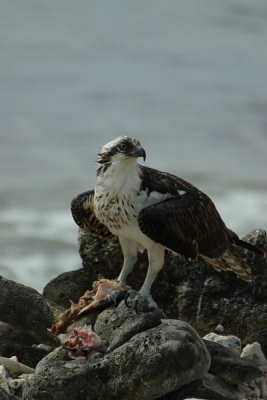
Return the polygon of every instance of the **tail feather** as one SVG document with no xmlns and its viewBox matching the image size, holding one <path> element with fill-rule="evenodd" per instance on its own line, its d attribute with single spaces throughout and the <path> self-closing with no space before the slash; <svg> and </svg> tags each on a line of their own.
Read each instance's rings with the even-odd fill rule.
<svg viewBox="0 0 267 400">
<path fill-rule="evenodd" d="M 218 271 L 222 271 L 222 270 L 226 271 L 230 270 L 243 280 L 251 282 L 251 270 L 242 257 L 235 250 L 233 245 L 230 245 L 230 247 L 226 249 L 222 255 L 216 258 L 210 258 L 206 256 L 201 255 L 203 259 L 207 262 L 214 268 Z M 261 249 L 250 243 L 244 241 L 239 238 L 233 231 L 229 230 L 230 235 L 232 239 L 234 245 L 236 245 L 251 251 L 264 257 L 266 256 L 265 252 Z"/>
<path fill-rule="evenodd" d="M 202 255 L 202 258 L 218 271 L 224 270 L 225 271 L 231 271 L 235 273 L 239 277 L 243 280 L 251 282 L 251 277 L 250 275 L 251 271 L 249 266 L 245 262 L 233 249 L 227 249 L 222 256 L 216 258 L 212 258 L 212 259 Z"/>
</svg>

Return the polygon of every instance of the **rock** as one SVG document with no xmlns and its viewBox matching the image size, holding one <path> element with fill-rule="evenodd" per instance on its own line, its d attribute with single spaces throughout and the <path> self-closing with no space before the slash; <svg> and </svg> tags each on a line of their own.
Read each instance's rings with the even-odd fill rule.
<svg viewBox="0 0 267 400">
<path fill-rule="evenodd" d="M 9 393 L 5 390 L 1 388 L 0 389 L 0 399 L 3 400 L 16 400 L 19 398 Z"/>
<path fill-rule="evenodd" d="M 2 341 L 6 339 L 6 338 L 11 336 L 12 338 L 16 335 L 13 334 L 13 330 L 14 330 L 12 326 L 11 325 L 0 321 L 0 341 Z"/>
<path fill-rule="evenodd" d="M 261 391 L 262 387 L 262 385 L 261 381 L 264 380 L 265 384 L 265 388 L 266 386 L 265 378 L 262 377 L 252 381 L 247 384 L 240 384 L 236 386 L 236 388 L 235 392 L 239 400 L 247 399 L 251 399 L 258 398 L 262 399 L 266 398 L 266 395 Z"/>
<path fill-rule="evenodd" d="M 244 236 L 243 240 L 256 246 L 264 250 L 267 255 L 267 239 L 266 235 L 267 235 L 266 231 L 261 229 L 256 229 Z M 261 257 L 257 258 L 253 252 L 241 248 L 240 251 L 241 254 L 246 257 L 247 262 L 253 264 L 253 272 L 258 275 L 262 273 L 262 268 L 266 268 L 266 257 L 265 259 Z"/>
<path fill-rule="evenodd" d="M 1 374 L 0 375 L 0 389 L 1 389 L 6 392 L 9 393 L 10 393 L 9 386 L 7 381 L 5 377 Z"/>
<path fill-rule="evenodd" d="M 94 330 L 103 340 L 107 340 L 109 344 L 108 351 L 106 352 L 111 352 L 129 340 L 135 335 L 142 332 L 157 326 L 161 324 L 161 319 L 166 318 L 161 310 L 157 309 L 153 312 L 137 315 L 133 309 L 128 309 L 122 301 L 116 309 L 107 309 L 100 313 L 94 326 Z"/>
<path fill-rule="evenodd" d="M 254 344 L 250 344 L 246 345 L 242 352 L 241 357 L 241 358 L 251 362 L 252 363 L 253 363 L 259 367 L 266 367 L 267 369 L 267 361 L 261 349 L 261 345 L 257 342 L 252 343 Z"/>
<path fill-rule="evenodd" d="M 209 373 L 202 378 L 202 379 L 192 382 L 188 385 L 186 385 L 180 389 L 164 396 L 157 400 L 185 400 L 188 396 L 192 400 L 192 395 L 198 399 L 213 400 L 238 400 L 233 388 L 229 385 L 228 385 L 219 378 Z"/>
<path fill-rule="evenodd" d="M 245 346 L 248 344 L 252 344 L 255 342 L 256 342 L 260 343 L 262 352 L 263 352 L 266 358 L 267 358 L 267 330 L 261 330 L 263 331 L 256 332 L 249 336 L 243 341 L 243 345 Z"/>
<path fill-rule="evenodd" d="M 34 343 L 36 343 L 37 339 L 30 333 L 32 332 L 23 331 L 19 328 L 6 323 L 0 321 L 0 342 L 10 342 L 14 343 L 15 342 L 23 344 L 30 346 Z"/>
<path fill-rule="evenodd" d="M 15 335 L 18 342 L 23 343 L 23 338 L 26 333 L 27 343 L 29 345 L 29 336 L 32 336 L 32 344 L 37 343 L 44 343 L 54 345 L 53 338 L 46 328 L 50 328 L 54 322 L 58 314 L 65 310 L 55 304 L 47 300 L 40 294 L 36 290 L 0 277 L 0 311 L 1 321 L 9 325 L 14 328 Z"/>
<path fill-rule="evenodd" d="M 30 367 L 35 368 L 38 362 L 49 353 L 45 350 L 39 348 L 18 343 L 14 342 L 0 342 L 0 356 L 9 358 L 13 356 L 17 356 L 17 357 L 21 363 L 25 364 Z"/>
<path fill-rule="evenodd" d="M 57 304 L 58 305 L 67 309 L 70 307 L 70 299 L 77 304 L 79 299 L 91 286 L 92 288 L 93 282 L 88 273 L 88 271 L 82 268 L 78 270 L 63 273 L 49 282 L 45 287 L 43 291 L 43 296 L 47 299 Z"/>
<path fill-rule="evenodd" d="M 34 369 L 24 364 L 20 363 L 17 357 L 15 356 L 10 357 L 12 358 L 3 357 L 1 356 L 0 358 L 1 370 L 3 374 L 3 367 L 5 370 L 4 374 L 7 378 L 7 372 L 19 376 L 23 374 L 32 374 L 34 373 Z"/>
<path fill-rule="evenodd" d="M 232 335 L 224 336 L 213 333 L 211 333 L 204 336 L 203 339 L 212 341 L 220 344 L 232 351 L 234 355 L 240 356 L 242 350 L 241 347 L 241 340 L 235 336 Z"/>
<path fill-rule="evenodd" d="M 224 332 L 224 327 L 220 324 L 216 326 L 218 327 L 215 328 L 215 331 L 220 333 Z"/>
<path fill-rule="evenodd" d="M 91 287 L 93 282 L 103 278 L 113 279 L 119 275 L 123 262 L 123 256 L 120 245 L 118 240 L 115 239 L 106 241 L 97 239 L 85 233 L 79 228 L 78 240 L 79 246 L 79 252 L 82 259 L 83 264 L 83 268 L 88 271 L 91 278 Z"/>
<path fill-rule="evenodd" d="M 259 377 L 262 376 L 262 372 L 257 366 L 250 362 L 235 355 L 229 350 L 225 347 L 218 343 L 212 342 L 214 341 L 204 340 L 207 348 L 210 354 L 211 359 L 211 363 L 209 371 L 211 373 L 218 377 L 228 384 L 239 384 L 250 381 Z"/>
<path fill-rule="evenodd" d="M 60 400 L 72 398 L 73 400 L 87 398 L 99 400 L 103 399 L 130 400 L 140 399 L 145 400 L 151 400 L 181 387 L 205 375 L 209 367 L 210 362 L 209 355 L 201 339 L 191 326 L 182 321 L 165 320 L 164 323 L 160 323 L 161 313 L 158 309 L 148 314 L 138 315 L 127 309 L 123 302 L 114 310 L 106 310 L 99 314 L 95 324 L 94 329 L 98 334 L 102 333 L 102 339 L 108 340 L 109 348 L 105 354 L 94 351 L 88 354 L 87 360 L 78 359 L 70 360 L 67 350 L 61 347 L 55 350 L 40 361 L 32 378 L 26 383 L 23 393 L 23 400 L 42 400 L 47 398 Z"/>
<path fill-rule="evenodd" d="M 109 346 L 105 353 L 94 351 L 88 354 L 87 359 L 71 359 L 66 349 L 60 347 L 44 357 L 37 365 L 35 374 L 17 391 L 26 400 L 40 400 L 49 398 L 59 400 L 82 399 L 151 400 L 187 388 L 189 392 L 183 395 L 224 400 L 222 388 L 227 387 L 230 391 L 227 398 L 231 400 L 233 393 L 221 380 L 235 385 L 257 379 L 261 374 L 260 369 L 249 361 L 242 360 L 217 343 L 205 341 L 207 347 L 189 323 L 202 335 L 214 330 L 218 325 L 223 325 L 225 335 L 234 334 L 243 339 L 257 330 L 263 333 L 266 328 L 267 272 L 265 260 L 243 249 L 239 250 L 252 268 L 252 285 L 242 281 L 230 272 L 220 274 L 202 260 L 197 263 L 186 262 L 166 252 L 165 266 L 160 272 L 152 289 L 152 295 L 161 308 L 149 313 L 135 314 L 132 308 L 128 309 L 123 302 L 103 310 L 97 310 L 72 322 L 68 329 L 91 323 L 95 331 Z M 5 342 L 0 347 L 7 357 L 16 352 L 20 362 L 33 366 L 47 353 L 32 350 L 29 345 L 43 343 L 55 346 L 53 338 L 47 330 L 54 324 L 57 316 L 69 306 L 69 300 L 76 301 L 88 289 L 92 289 L 93 282 L 102 278 L 114 279 L 119 275 L 123 260 L 121 249 L 117 239 L 108 242 L 96 240 L 80 231 L 79 236 L 80 253 L 83 261 L 83 269 L 62 275 L 50 282 L 44 290 L 45 297 L 32 289 L 0 277 L 0 339 Z M 147 258 L 146 253 L 140 255 L 127 283 L 137 290 L 142 286 L 147 270 Z M 266 231 L 256 230 L 247 236 L 247 240 L 267 250 Z M 166 319 L 178 316 L 186 321 Z M 209 369 L 210 353 L 212 361 Z"/>
</svg>

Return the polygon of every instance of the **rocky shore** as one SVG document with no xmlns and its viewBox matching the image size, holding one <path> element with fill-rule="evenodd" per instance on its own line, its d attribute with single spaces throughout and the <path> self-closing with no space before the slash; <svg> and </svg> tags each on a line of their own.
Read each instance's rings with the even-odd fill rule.
<svg viewBox="0 0 267 400">
<path fill-rule="evenodd" d="M 65 333 L 71 337 L 84 327 L 89 331 L 91 326 L 95 336 L 100 338 L 102 345 L 91 350 L 75 354 L 55 340 L 49 329 L 70 306 L 70 300 L 77 303 L 80 297 L 99 279 L 115 279 L 119 274 L 123 261 L 118 241 L 99 241 L 80 231 L 79 236 L 79 249 L 83 265 L 80 270 L 62 274 L 47 285 L 42 295 L 30 288 L 0 277 L 0 399 L 47 400 L 76 400 L 112 399 L 121 400 L 183 400 L 189 398 L 211 400 L 266 399 L 267 349 L 267 261 L 247 251 L 240 251 L 252 269 L 252 284 L 243 282 L 230 272 L 219 273 L 200 259 L 198 263 L 185 262 L 171 254 L 166 254 L 165 266 L 159 274 L 152 288 L 152 296 L 160 307 L 152 312 L 137 314 L 122 301 L 117 304 L 111 303 L 78 318 L 68 326 Z M 147 265 L 146 254 L 142 254 L 127 283 L 134 289 L 139 289 L 145 277 Z M 265 231 L 258 229 L 247 235 L 245 240 L 267 251 L 267 237 Z M 212 332 L 216 334 L 203 337 Z"/>
</svg>

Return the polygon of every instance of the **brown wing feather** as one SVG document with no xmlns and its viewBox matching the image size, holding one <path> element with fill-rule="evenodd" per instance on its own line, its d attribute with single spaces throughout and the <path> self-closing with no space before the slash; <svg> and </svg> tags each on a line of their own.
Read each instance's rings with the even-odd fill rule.
<svg viewBox="0 0 267 400">
<path fill-rule="evenodd" d="M 94 210 L 94 190 L 82 193 L 73 199 L 71 205 L 71 210 L 73 218 L 77 225 L 92 236 L 100 239 L 107 240 L 117 238 L 117 236 L 113 235 L 105 225 L 101 223 L 95 215 Z"/>
<path fill-rule="evenodd" d="M 139 214 L 138 222 L 140 228 L 143 233 L 156 242 L 161 244 L 173 251 L 189 258 L 195 259 L 200 254 L 213 258 L 222 255 L 232 241 L 228 230 L 221 218 L 210 198 L 196 188 L 193 188 L 182 195 L 145 208 Z"/>
</svg>

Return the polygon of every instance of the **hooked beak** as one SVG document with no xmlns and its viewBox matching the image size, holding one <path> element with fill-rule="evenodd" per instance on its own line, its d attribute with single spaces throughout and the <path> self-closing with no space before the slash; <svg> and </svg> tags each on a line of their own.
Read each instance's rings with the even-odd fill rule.
<svg viewBox="0 0 267 400">
<path fill-rule="evenodd" d="M 146 153 L 144 149 L 140 146 L 136 146 L 129 154 L 128 152 L 128 156 L 137 157 L 143 157 L 144 162 L 146 159 Z"/>
</svg>

